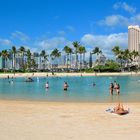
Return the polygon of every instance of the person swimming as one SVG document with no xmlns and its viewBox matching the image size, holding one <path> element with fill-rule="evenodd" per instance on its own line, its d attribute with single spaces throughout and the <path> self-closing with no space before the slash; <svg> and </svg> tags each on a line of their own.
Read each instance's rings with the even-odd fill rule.
<svg viewBox="0 0 140 140">
<path fill-rule="evenodd" d="M 49 87 L 49 82 L 47 82 L 45 86 L 48 90 Z"/>
<path fill-rule="evenodd" d="M 64 82 L 64 90 L 68 91 L 67 90 L 68 86 L 67 82 Z"/>
<path fill-rule="evenodd" d="M 92 86 L 93 84 L 93 87 L 97 85 L 93 82 Z"/>
</svg>

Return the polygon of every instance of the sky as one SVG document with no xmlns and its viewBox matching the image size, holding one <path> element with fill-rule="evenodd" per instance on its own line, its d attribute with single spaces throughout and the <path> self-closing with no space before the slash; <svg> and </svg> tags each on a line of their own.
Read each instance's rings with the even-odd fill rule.
<svg viewBox="0 0 140 140">
<path fill-rule="evenodd" d="M 35 51 L 39 52 L 44 48 L 49 54 L 54 48 L 58 48 L 61 52 L 66 44 L 73 48 L 72 43 L 74 41 L 78 41 L 85 46 L 88 52 L 97 47 L 98 47 L 103 51 L 104 55 L 110 58 L 112 55 L 111 49 L 116 45 L 118 45 L 123 49 L 127 48 L 128 44 L 128 25 L 140 25 L 140 0 L 125 0 L 127 1 L 119 0 L 0 0 L 0 51 L 4 49 L 10 49 L 13 45 L 17 47 L 24 46 L 31 49 L 31 51 Z"/>
</svg>

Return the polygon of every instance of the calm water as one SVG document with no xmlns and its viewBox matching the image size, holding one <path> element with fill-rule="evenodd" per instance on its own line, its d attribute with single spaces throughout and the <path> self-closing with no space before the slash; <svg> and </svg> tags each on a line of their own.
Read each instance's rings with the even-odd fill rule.
<svg viewBox="0 0 140 140">
<path fill-rule="evenodd" d="M 113 96 L 110 96 L 109 92 L 109 88 L 110 82 L 116 81 L 120 84 L 121 88 L 120 100 L 130 102 L 136 101 L 140 101 L 140 76 L 100 76 L 80 77 L 76 76 L 78 77 L 59 77 L 61 78 L 55 77 L 39 78 L 38 82 L 36 77 L 33 78 L 34 82 L 29 83 L 25 82 L 25 78 L 18 78 L 14 79 L 14 83 L 12 84 L 8 82 L 8 79 L 0 79 L 0 99 L 15 99 L 34 100 L 38 100 L 57 101 L 83 101 L 88 102 L 86 101 L 101 102 L 111 102 L 115 101 L 119 98 L 115 92 Z M 63 84 L 65 80 L 69 85 L 68 91 L 63 91 Z M 50 88 L 47 91 L 45 88 L 45 84 L 48 80 Z M 95 82 L 96 86 L 92 87 L 92 83 Z"/>
</svg>

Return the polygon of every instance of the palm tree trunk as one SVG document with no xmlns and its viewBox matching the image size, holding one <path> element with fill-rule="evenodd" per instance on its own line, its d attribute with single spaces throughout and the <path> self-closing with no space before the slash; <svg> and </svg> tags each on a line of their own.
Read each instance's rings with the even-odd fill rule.
<svg viewBox="0 0 140 140">
<path fill-rule="evenodd" d="M 68 71 L 68 53 L 67 55 L 67 73 Z"/>
<path fill-rule="evenodd" d="M 81 70 L 81 62 L 82 54 L 80 54 L 80 72 Z"/>
<path fill-rule="evenodd" d="M 78 58 L 77 57 L 78 57 L 76 52 L 76 60 L 75 68 L 79 67 L 77 65 Z"/>
<path fill-rule="evenodd" d="M 72 58 L 72 54 L 70 54 L 70 67 L 71 69 L 71 64 Z"/>
<path fill-rule="evenodd" d="M 83 67 L 85 67 L 85 53 L 83 53 Z"/>
<path fill-rule="evenodd" d="M 14 73 L 15 71 L 15 63 L 16 65 L 15 60 L 15 53 L 13 56 L 13 63 Z"/>
</svg>

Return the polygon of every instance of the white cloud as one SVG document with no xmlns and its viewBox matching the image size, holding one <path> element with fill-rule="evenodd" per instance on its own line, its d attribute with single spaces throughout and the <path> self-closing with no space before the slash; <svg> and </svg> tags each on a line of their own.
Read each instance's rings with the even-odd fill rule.
<svg viewBox="0 0 140 140">
<path fill-rule="evenodd" d="M 90 49 L 93 49 L 95 47 L 99 47 L 107 57 L 111 57 L 112 56 L 112 52 L 111 51 L 113 47 L 117 45 L 121 47 L 122 49 L 127 48 L 128 44 L 128 34 L 126 33 L 120 33 L 116 34 L 104 35 L 99 35 L 85 34 L 81 39 L 81 43 L 85 45 L 86 46 L 91 46 Z"/>
<path fill-rule="evenodd" d="M 12 45 L 12 42 L 8 39 L 6 39 L 0 38 L 0 46 L 8 46 Z"/>
<path fill-rule="evenodd" d="M 115 8 L 116 10 L 121 8 L 122 9 L 123 9 L 128 12 L 131 13 L 131 14 L 136 12 L 136 8 L 127 4 L 126 2 L 117 2 L 119 3 L 115 3 L 113 6 L 114 10 Z"/>
<path fill-rule="evenodd" d="M 25 34 L 19 31 L 16 31 L 11 34 L 12 35 L 11 38 L 13 39 L 17 39 L 23 42 L 29 41 L 29 37 Z"/>
<path fill-rule="evenodd" d="M 112 15 L 105 17 L 106 18 L 97 22 L 99 25 L 111 27 L 116 27 L 114 26 L 118 27 L 122 26 L 126 27 L 130 25 L 139 25 L 140 23 L 140 14 L 135 14 L 137 15 L 132 16 L 128 18 L 129 17 L 125 17 L 121 15 Z"/>
<path fill-rule="evenodd" d="M 128 18 L 125 17 L 121 15 L 113 15 L 109 16 L 105 17 L 106 18 L 98 22 L 100 26 L 101 25 L 112 26 L 128 26 L 129 22 L 128 23 Z"/>
<path fill-rule="evenodd" d="M 40 41 L 37 41 L 35 44 L 36 47 L 37 45 L 40 49 L 41 52 L 41 49 L 45 49 L 48 53 L 49 52 L 56 48 L 60 50 L 60 51 L 65 47 L 63 46 L 67 45 L 71 46 L 71 42 L 65 38 L 63 37 L 55 37 L 51 38 L 47 38 Z"/>
</svg>

